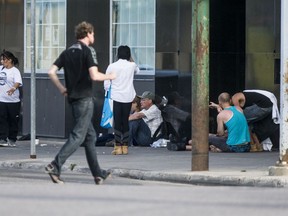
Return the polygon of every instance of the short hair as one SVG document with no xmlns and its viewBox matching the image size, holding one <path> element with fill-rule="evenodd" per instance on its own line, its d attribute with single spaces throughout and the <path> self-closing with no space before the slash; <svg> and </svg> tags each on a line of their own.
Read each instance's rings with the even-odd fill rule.
<svg viewBox="0 0 288 216">
<path fill-rule="evenodd" d="M 7 59 L 11 60 L 13 65 L 18 65 L 19 63 L 18 58 L 14 56 L 15 55 L 11 52 L 4 50 L 3 51 L 1 54 L 1 58 L 6 59 Z"/>
<path fill-rule="evenodd" d="M 225 92 L 221 93 L 218 97 L 218 101 L 222 103 L 230 103 L 231 98 L 229 93 Z"/>
<path fill-rule="evenodd" d="M 94 28 L 92 24 L 85 21 L 84 21 L 80 23 L 75 27 L 75 36 L 77 40 L 82 39 L 86 37 L 88 33 L 90 33 L 94 32 Z"/>
<path fill-rule="evenodd" d="M 122 45 L 118 47 L 117 56 L 118 59 L 125 59 L 129 61 L 131 57 L 131 51 L 129 47 L 125 45 Z"/>
</svg>

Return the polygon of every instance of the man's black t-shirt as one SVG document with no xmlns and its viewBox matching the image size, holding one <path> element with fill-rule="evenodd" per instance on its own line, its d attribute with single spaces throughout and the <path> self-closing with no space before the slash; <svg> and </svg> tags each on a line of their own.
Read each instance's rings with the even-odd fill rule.
<svg viewBox="0 0 288 216">
<path fill-rule="evenodd" d="M 262 94 L 255 92 L 243 92 L 243 93 L 245 97 L 245 104 L 243 108 L 251 106 L 254 104 L 262 108 L 268 108 L 273 106 L 273 104 L 269 98 Z"/>
<path fill-rule="evenodd" d="M 81 42 L 77 42 L 67 49 L 61 53 L 59 57 L 54 63 L 59 69 L 64 68 L 64 74 L 68 97 L 68 101 L 71 102 L 83 98 L 88 97 L 92 97 L 92 81 L 89 74 L 89 68 L 93 66 L 97 66 L 96 62 L 93 59 L 92 53 L 90 48 Z"/>
</svg>

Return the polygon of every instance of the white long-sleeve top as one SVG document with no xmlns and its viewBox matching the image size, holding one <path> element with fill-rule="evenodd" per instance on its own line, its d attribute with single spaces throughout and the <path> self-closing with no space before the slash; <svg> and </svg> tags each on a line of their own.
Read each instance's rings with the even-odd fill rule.
<svg viewBox="0 0 288 216">
<path fill-rule="evenodd" d="M 108 90 L 111 83 L 112 83 L 111 90 L 111 99 L 118 102 L 127 103 L 132 102 L 136 95 L 133 82 L 134 78 L 134 74 L 138 73 L 139 69 L 136 63 L 128 61 L 123 59 L 119 59 L 119 60 L 109 65 L 106 71 L 106 75 L 112 72 L 116 73 L 116 78 L 111 82 L 107 80 L 104 81 L 104 90 Z"/>
</svg>

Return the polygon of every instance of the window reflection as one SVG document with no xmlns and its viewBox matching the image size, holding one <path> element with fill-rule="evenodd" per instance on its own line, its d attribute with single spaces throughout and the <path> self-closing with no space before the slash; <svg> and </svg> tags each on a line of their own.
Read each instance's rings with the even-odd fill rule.
<svg viewBox="0 0 288 216">
<path fill-rule="evenodd" d="M 156 4 L 155 0 L 112 0 L 112 29 L 111 37 L 112 43 L 112 52 L 111 61 L 116 61 L 116 51 L 119 45 L 126 45 L 130 46 L 134 60 L 138 64 L 141 69 L 141 74 L 155 74 L 154 67 L 155 69 L 155 8 Z"/>
<path fill-rule="evenodd" d="M 45 72 L 45 74 L 57 56 L 65 49 L 66 45 L 66 0 L 36 0 L 36 13 L 35 19 L 36 27 L 35 31 L 36 35 L 35 41 L 36 45 L 36 51 L 35 55 L 36 65 L 36 72 L 38 73 Z M 26 3 L 25 29 L 25 45 L 26 49 L 25 58 L 25 72 L 30 72 L 31 66 L 30 58 L 31 48 L 31 0 L 26 0 L 25 5 Z"/>
</svg>

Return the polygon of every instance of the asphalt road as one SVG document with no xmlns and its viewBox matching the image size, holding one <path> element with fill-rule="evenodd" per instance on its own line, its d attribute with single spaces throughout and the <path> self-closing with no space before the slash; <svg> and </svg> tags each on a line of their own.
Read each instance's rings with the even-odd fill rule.
<svg viewBox="0 0 288 216">
<path fill-rule="evenodd" d="M 9 169 L 0 169 L 0 215 L 19 216 L 29 216 L 33 215 L 50 216 L 75 216 L 87 216 L 91 215 L 112 216 L 142 216 L 146 215 L 177 216 L 197 215 L 206 216 L 217 215 L 226 216 L 273 215 L 286 215 L 288 210 L 287 199 L 287 188 L 226 187 L 220 186 L 216 187 L 166 183 L 160 182 L 141 181 L 129 179 L 124 179 L 113 176 L 102 185 L 95 185 L 91 179 L 90 174 L 69 172 L 62 175 L 66 182 L 64 185 L 53 184 L 47 175 L 40 170 Z"/>
</svg>

